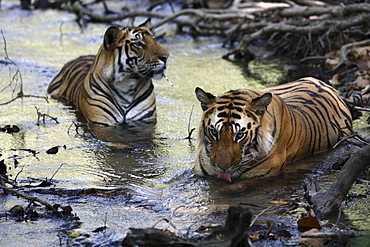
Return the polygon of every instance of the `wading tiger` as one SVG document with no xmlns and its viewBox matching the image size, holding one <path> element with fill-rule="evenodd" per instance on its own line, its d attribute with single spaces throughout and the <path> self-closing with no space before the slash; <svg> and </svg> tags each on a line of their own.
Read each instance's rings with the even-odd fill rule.
<svg viewBox="0 0 370 247">
<path fill-rule="evenodd" d="M 156 121 L 156 106 L 154 90 L 152 79 L 161 79 L 165 74 L 169 53 L 155 41 L 154 37 L 147 27 L 150 19 L 137 27 L 128 27 L 120 28 L 113 26 L 108 28 L 105 33 L 103 42 L 96 55 L 82 56 L 67 63 L 49 85 L 47 92 L 55 99 L 65 99 L 73 103 L 86 119 L 90 123 L 106 126 L 122 124 L 132 121 L 144 121 L 151 122 Z"/>
<path fill-rule="evenodd" d="M 242 89 L 230 91 L 217 97 L 199 88 L 195 90 L 197 98 L 201 103 L 203 114 L 199 131 L 199 150 L 193 170 L 196 175 L 203 176 L 214 176 L 230 182 L 237 178 L 253 178 L 279 174 L 287 163 L 298 160 L 306 156 L 331 148 L 343 137 L 351 134 L 352 118 L 350 110 L 335 89 L 319 80 L 312 78 L 302 78 L 297 81 L 256 91 Z"/>
</svg>

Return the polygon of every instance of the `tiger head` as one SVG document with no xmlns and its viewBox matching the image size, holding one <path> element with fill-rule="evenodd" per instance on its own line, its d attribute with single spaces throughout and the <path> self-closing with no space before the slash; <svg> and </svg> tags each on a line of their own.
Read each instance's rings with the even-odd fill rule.
<svg viewBox="0 0 370 247">
<path fill-rule="evenodd" d="M 238 177 L 252 165 L 255 160 L 269 152 L 272 144 L 272 138 L 268 130 L 268 126 L 263 124 L 263 117 L 268 105 L 272 102 L 272 93 L 267 93 L 252 99 L 250 95 L 245 91 L 241 90 L 233 90 L 217 97 L 196 87 L 195 92 L 203 110 L 203 115 L 201 125 L 199 130 L 200 152 L 195 164 L 194 171 L 196 175 L 211 175 L 230 182 L 232 177 Z"/>
<path fill-rule="evenodd" d="M 116 81 L 123 81 L 127 79 L 134 78 L 134 79 L 146 77 L 156 79 L 160 79 L 165 76 L 169 54 L 167 50 L 157 43 L 153 35 L 148 28 L 150 20 L 149 19 L 137 27 L 127 27 L 119 28 L 115 26 L 112 26 L 107 29 L 104 36 L 104 41 L 98 53 L 99 58 L 97 62 L 102 64 L 103 70 L 103 75 Z"/>
</svg>

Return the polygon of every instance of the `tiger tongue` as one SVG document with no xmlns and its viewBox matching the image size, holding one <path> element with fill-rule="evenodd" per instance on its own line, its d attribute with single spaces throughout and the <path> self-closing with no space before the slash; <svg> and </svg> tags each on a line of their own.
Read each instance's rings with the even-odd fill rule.
<svg viewBox="0 0 370 247">
<path fill-rule="evenodd" d="M 231 174 L 227 172 L 222 172 L 218 173 L 218 179 L 227 180 L 225 181 L 232 182 L 231 178 Z"/>
</svg>

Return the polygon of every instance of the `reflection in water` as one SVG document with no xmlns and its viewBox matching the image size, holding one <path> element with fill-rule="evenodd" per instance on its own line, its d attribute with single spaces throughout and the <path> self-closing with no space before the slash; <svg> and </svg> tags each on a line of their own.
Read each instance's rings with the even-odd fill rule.
<svg viewBox="0 0 370 247">
<path fill-rule="evenodd" d="M 302 167 L 294 163 L 292 173 L 287 170 L 281 175 L 254 181 L 238 181 L 232 184 L 214 179 L 195 177 L 191 170 L 194 164 L 196 140 L 188 141 L 188 127 L 197 127 L 200 121 L 201 110 L 193 89 L 198 86 L 219 94 L 231 89 L 246 88 L 257 90 L 263 87 L 254 80 L 245 77 L 239 68 L 220 58 L 225 52 L 218 41 L 196 41 L 183 36 L 167 38 L 163 45 L 171 54 L 167 76 L 173 82 L 171 87 L 164 79 L 155 83 L 157 103 L 158 122 L 156 126 L 147 126 L 133 129 L 119 127 L 105 128 L 90 126 L 91 130 L 97 138 L 93 137 L 85 125 L 82 131 L 74 132 L 72 122 L 84 122 L 72 108 L 54 100 L 26 98 L 0 107 L 0 125 L 15 124 L 22 130 L 12 135 L 0 132 L 0 152 L 7 165 L 12 168 L 9 172 L 14 178 L 19 172 L 18 181 L 25 181 L 29 178 L 50 178 L 62 163 L 66 163 L 56 174 L 53 180 L 58 188 L 109 187 L 124 187 L 132 194 L 131 205 L 127 205 L 127 198 L 76 197 L 68 198 L 35 194 L 50 202 L 71 205 L 83 223 L 81 230 L 91 231 L 104 224 L 106 217 L 109 228 L 114 230 L 121 237 L 127 232 L 129 227 L 149 227 L 163 217 L 170 218 L 177 228 L 171 230 L 186 234 L 189 229 L 193 230 L 203 223 L 208 222 L 221 223 L 225 217 L 223 213 L 231 205 L 237 205 L 241 202 L 255 204 L 264 207 L 271 206 L 267 201 L 277 199 L 297 202 L 302 200 L 301 180 L 308 172 L 307 167 L 317 164 L 319 160 L 305 159 Z M 66 62 L 80 55 L 95 54 L 107 25 L 90 24 L 81 34 L 78 26 L 72 22 L 74 16 L 62 12 L 34 10 L 27 12 L 18 10 L 18 15 L 4 7 L 0 16 L 0 23 L 4 23 L 4 30 L 9 54 L 21 69 L 25 93 L 30 94 L 44 95 L 48 84 Z M 36 246 L 40 243 L 59 243 L 56 234 L 62 222 L 46 222 L 42 219 L 31 224 L 0 220 L 0 239 L 6 236 L 7 242 L 3 245 L 16 246 L 21 242 L 25 245 Z M 26 204 L 23 200 L 9 196 L 0 198 L 1 210 L 7 211 L 16 204 Z M 0 90 L 9 84 L 9 66 L 0 63 Z M 41 112 L 58 118 L 59 124 L 47 119 L 45 123 L 37 124 L 36 105 Z M 10 99 L 16 91 L 12 85 L 0 93 L 3 99 Z M 45 153 L 50 147 L 67 145 L 53 156 Z M 275 217 L 279 214 L 276 205 L 264 215 Z M 27 148 L 37 151 L 36 157 L 25 152 L 11 150 Z M 278 77 L 286 72 L 265 70 L 264 73 L 280 73 Z M 14 167 L 14 157 L 18 157 L 18 167 Z M 64 22 L 61 36 L 59 26 Z M 157 227 L 170 227 L 160 223 Z M 190 119 L 190 112 L 194 105 L 194 110 Z"/>
<path fill-rule="evenodd" d="M 153 140 L 156 122 L 149 123 L 137 122 L 129 122 L 131 123 L 115 126 L 111 126 L 107 127 L 98 125 L 90 124 L 89 123 L 88 128 L 84 128 L 84 132 L 92 132 L 93 136 L 102 141 L 107 142 L 128 144 L 131 143 L 133 144 L 138 143 L 149 143 Z"/>
</svg>

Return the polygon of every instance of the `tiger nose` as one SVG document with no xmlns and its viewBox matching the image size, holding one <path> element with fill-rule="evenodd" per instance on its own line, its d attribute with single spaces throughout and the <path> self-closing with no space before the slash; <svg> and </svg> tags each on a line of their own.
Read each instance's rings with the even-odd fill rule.
<svg viewBox="0 0 370 247">
<path fill-rule="evenodd" d="M 158 56 L 158 59 L 164 62 L 165 64 L 168 59 L 169 55 L 169 54 L 162 54 Z"/>
</svg>

